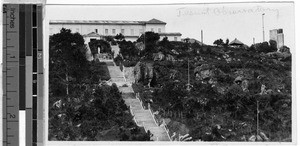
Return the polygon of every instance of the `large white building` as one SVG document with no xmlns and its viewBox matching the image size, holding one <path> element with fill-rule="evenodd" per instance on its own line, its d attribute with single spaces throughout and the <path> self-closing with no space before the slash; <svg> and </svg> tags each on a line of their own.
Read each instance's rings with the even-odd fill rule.
<svg viewBox="0 0 300 146">
<path fill-rule="evenodd" d="M 50 21 L 50 35 L 57 33 L 63 28 L 71 29 L 72 32 L 77 32 L 83 35 L 86 43 L 93 39 L 99 39 L 105 36 L 114 36 L 120 33 L 124 35 L 126 40 L 131 41 L 136 41 L 138 37 L 142 34 L 147 31 L 152 31 L 160 34 L 161 38 L 168 37 L 169 41 L 181 41 L 181 33 L 176 32 L 168 33 L 165 32 L 165 27 L 166 23 L 162 21 L 156 19 L 152 19 L 148 21 L 123 21 L 89 20 L 54 20 Z"/>
</svg>

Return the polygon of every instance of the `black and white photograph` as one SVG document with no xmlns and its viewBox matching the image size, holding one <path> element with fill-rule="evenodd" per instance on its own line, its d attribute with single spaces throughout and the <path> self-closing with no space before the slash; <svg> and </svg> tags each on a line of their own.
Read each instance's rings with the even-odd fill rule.
<svg viewBox="0 0 300 146">
<path fill-rule="evenodd" d="M 164 142 L 168 141 L 185 143 L 192 142 L 199 144 L 207 142 L 241 142 L 250 143 L 267 142 L 293 143 L 294 139 L 292 109 L 293 102 L 292 63 L 295 51 L 295 15 L 293 2 L 226 2 L 228 3 L 134 4 L 114 4 L 108 5 L 94 4 L 82 5 L 76 4 L 64 5 L 54 4 L 46 6 L 48 48 L 47 95 L 47 141 L 99 141 Z"/>
</svg>

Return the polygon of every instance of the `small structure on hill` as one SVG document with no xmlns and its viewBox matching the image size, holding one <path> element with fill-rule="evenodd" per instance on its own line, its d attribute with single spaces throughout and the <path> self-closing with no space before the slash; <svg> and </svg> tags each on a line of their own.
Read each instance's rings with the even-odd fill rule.
<svg viewBox="0 0 300 146">
<path fill-rule="evenodd" d="M 83 36 L 85 43 L 86 44 L 90 44 L 88 43 L 94 40 L 99 40 L 103 38 L 101 35 L 95 32 L 92 32 L 84 35 Z"/>
<path fill-rule="evenodd" d="M 236 38 L 228 44 L 231 46 L 236 47 L 240 47 L 244 45 L 244 43 L 243 43 Z"/>
<path fill-rule="evenodd" d="M 180 40 L 183 42 L 185 41 L 192 44 L 193 43 L 197 43 L 201 46 L 207 45 L 203 43 L 196 39 L 192 38 L 184 38 Z"/>
</svg>

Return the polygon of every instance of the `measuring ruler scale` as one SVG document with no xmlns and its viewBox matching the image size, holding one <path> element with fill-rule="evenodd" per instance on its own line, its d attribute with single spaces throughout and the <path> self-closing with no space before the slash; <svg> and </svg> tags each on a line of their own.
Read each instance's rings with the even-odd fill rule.
<svg viewBox="0 0 300 146">
<path fill-rule="evenodd" d="M 42 42 L 43 37 L 42 32 L 42 5 L 30 4 L 4 4 L 3 7 L 3 66 L 3 115 L 3 146 L 14 146 L 23 145 L 30 146 L 43 145 L 43 104 L 43 59 L 43 46 Z M 23 137 L 26 139 L 19 139 Z"/>
</svg>

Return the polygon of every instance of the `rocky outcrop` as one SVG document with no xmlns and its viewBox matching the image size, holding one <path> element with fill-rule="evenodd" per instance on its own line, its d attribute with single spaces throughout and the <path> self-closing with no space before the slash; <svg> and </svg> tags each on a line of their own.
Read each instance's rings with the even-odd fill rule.
<svg viewBox="0 0 300 146">
<path fill-rule="evenodd" d="M 176 140 L 176 138 L 177 138 L 181 135 L 185 135 L 189 133 L 190 130 L 188 128 L 185 124 L 175 121 L 171 120 L 167 123 L 167 127 L 168 127 L 170 131 L 169 131 L 171 135 L 173 135 L 175 136 L 172 136 L 172 139 L 173 141 L 178 141 L 178 139 Z"/>
<path fill-rule="evenodd" d="M 124 76 L 125 74 L 126 81 L 131 83 L 135 82 L 134 71 L 134 67 L 124 67 Z"/>
<path fill-rule="evenodd" d="M 205 80 L 209 80 L 213 75 L 212 67 L 213 69 L 213 67 L 207 64 L 202 64 L 201 66 L 197 66 L 194 70 L 194 73 L 196 77 L 196 80 L 204 81 Z"/>
<path fill-rule="evenodd" d="M 168 54 L 165 55 L 161 52 L 157 52 L 159 53 L 154 53 L 153 56 L 153 60 L 156 61 L 161 61 L 165 60 L 170 61 L 175 61 L 175 59 L 172 55 Z"/>
<path fill-rule="evenodd" d="M 90 48 L 89 45 L 85 45 L 86 50 L 86 54 L 84 55 L 86 55 L 86 59 L 89 61 L 95 60 L 94 59 L 94 57 L 93 56 Z"/>
<path fill-rule="evenodd" d="M 135 83 L 137 83 L 141 82 L 145 84 L 145 83 L 149 85 L 150 87 L 150 84 L 155 75 L 154 74 L 153 67 L 153 63 L 142 62 L 138 62 L 134 68 L 133 72 L 134 74 Z"/>
<path fill-rule="evenodd" d="M 194 73 L 196 77 L 196 80 L 203 81 L 201 82 L 206 82 L 210 84 L 212 84 L 216 83 L 218 75 L 219 76 L 224 76 L 225 74 L 224 72 L 212 65 L 204 64 L 200 65 L 202 66 L 198 66 L 194 69 Z"/>
<path fill-rule="evenodd" d="M 153 56 L 153 60 L 156 61 L 162 61 L 165 57 L 165 55 L 161 52 L 157 52 L 159 53 L 154 53 Z"/>
<path fill-rule="evenodd" d="M 249 88 L 248 90 L 249 85 L 249 81 L 247 80 L 243 80 L 241 84 L 242 90 L 245 92 L 249 92 Z"/>
<path fill-rule="evenodd" d="M 290 53 L 282 52 L 283 53 L 279 52 L 270 52 L 264 55 L 266 56 L 266 57 L 274 59 L 283 60 L 284 60 L 291 57 L 291 54 Z"/>
<path fill-rule="evenodd" d="M 173 61 L 171 62 L 175 61 L 175 59 L 172 55 L 168 54 L 167 54 L 165 58 L 167 61 Z"/>
<path fill-rule="evenodd" d="M 290 54 L 290 48 L 286 47 L 287 46 L 283 46 L 279 48 L 279 52 L 283 53 L 287 53 Z"/>
</svg>

